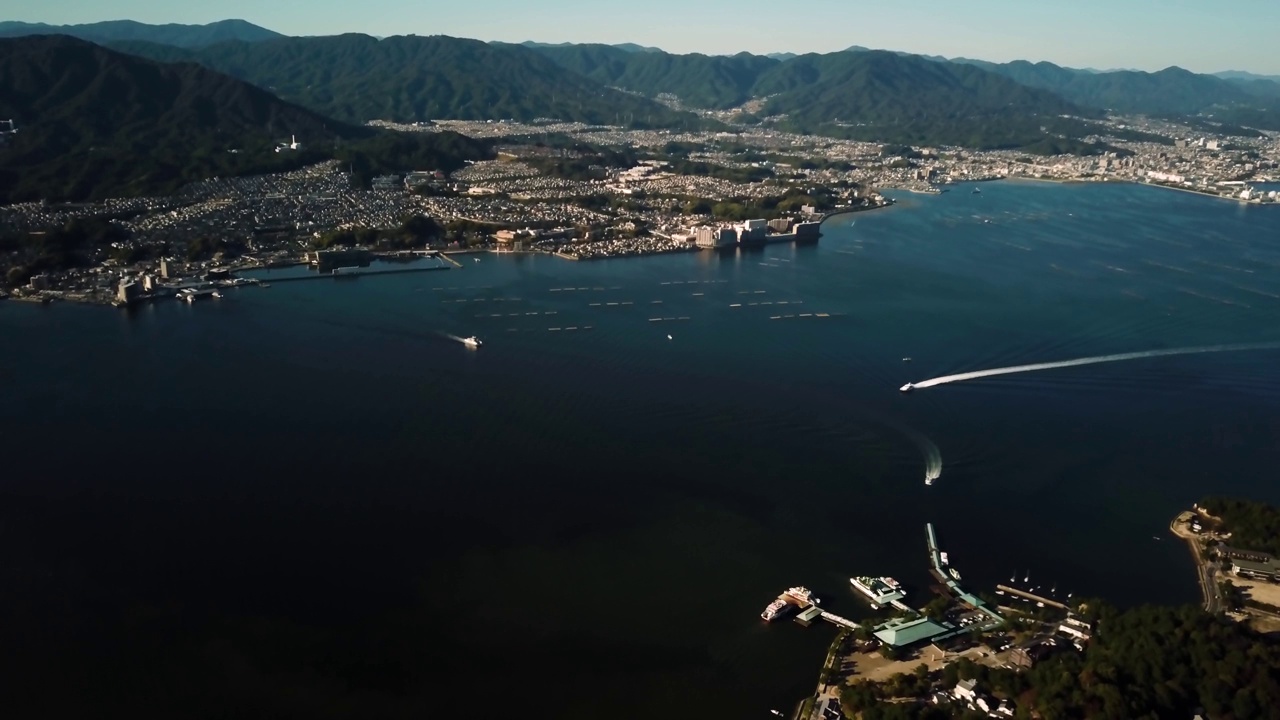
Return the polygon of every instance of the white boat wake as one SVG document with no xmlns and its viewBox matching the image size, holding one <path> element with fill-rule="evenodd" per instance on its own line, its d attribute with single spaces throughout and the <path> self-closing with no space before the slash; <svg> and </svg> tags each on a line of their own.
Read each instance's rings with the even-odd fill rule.
<svg viewBox="0 0 1280 720">
<path fill-rule="evenodd" d="M 1280 341 L 1267 343 L 1233 344 L 1165 349 L 1107 355 L 1052 362 L 1031 364 L 961 373 L 929 379 L 905 385 L 901 390 L 923 389 L 940 385 L 1001 375 L 1105 363 L 1167 356 L 1259 350 L 1280 349 Z"/>
<path fill-rule="evenodd" d="M 925 484 L 930 485 L 941 476 L 942 466 L 942 459 L 938 446 L 920 432 L 905 426 L 898 426 L 900 430 L 910 438 L 919 448 L 924 456 L 925 464 Z"/>
</svg>

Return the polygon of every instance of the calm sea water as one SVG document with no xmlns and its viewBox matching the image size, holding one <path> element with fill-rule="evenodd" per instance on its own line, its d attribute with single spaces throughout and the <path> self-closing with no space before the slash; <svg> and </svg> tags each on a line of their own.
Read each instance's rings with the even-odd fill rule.
<svg viewBox="0 0 1280 720">
<path fill-rule="evenodd" d="M 0 573 L 6 682 L 18 707 L 105 715 L 138 707 L 206 717 L 259 707 L 276 716 L 420 717 L 464 709 L 476 717 L 523 711 L 562 718 L 763 717 L 811 692 L 832 629 L 760 622 L 758 612 L 786 586 L 807 584 L 837 613 L 863 614 L 846 581 L 851 574 L 892 574 L 922 595 L 927 585 L 924 525 L 931 520 L 968 586 L 978 590 L 1029 572 L 1032 583 L 1125 604 L 1194 602 L 1199 595 L 1186 549 L 1166 535 L 1171 515 L 1209 491 L 1280 501 L 1272 471 L 1280 460 L 1280 349 L 1172 356 L 989 378 L 899 394 L 902 383 L 964 371 L 1145 350 L 1280 340 L 1280 225 L 1276 211 L 1136 186 L 996 183 L 934 197 L 902 195 L 898 207 L 831 220 L 818 246 L 582 263 L 538 256 L 481 256 L 461 270 L 238 289 L 221 301 L 153 305 L 135 311 L 0 304 L 4 471 L 0 486 Z M 922 483 L 929 446 L 939 449 L 943 472 L 932 488 Z M 486 343 L 474 353 L 448 337 L 475 334 Z"/>
</svg>

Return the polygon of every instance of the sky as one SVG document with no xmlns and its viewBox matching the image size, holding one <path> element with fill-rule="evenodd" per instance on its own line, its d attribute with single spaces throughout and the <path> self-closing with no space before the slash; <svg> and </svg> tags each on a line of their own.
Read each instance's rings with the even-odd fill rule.
<svg viewBox="0 0 1280 720">
<path fill-rule="evenodd" d="M 288 35 L 328 35 L 354 31 L 378 36 L 404 34 L 443 35 L 505 41 L 636 43 L 678 53 L 699 52 L 709 54 L 839 51 L 852 45 L 1001 62 L 1017 59 L 1044 60 L 1071 67 L 1156 70 L 1176 65 L 1198 72 L 1237 70 L 1280 75 L 1280 52 L 1275 51 L 1275 31 L 1280 25 L 1280 4 L 1273 0 L 1059 0 L 915 0 L 903 4 L 880 0 L 806 0 L 802 3 L 779 0 L 367 0 L 228 0 L 176 3 L 171 0 L 44 0 L 0 11 L 0 19 L 66 24 L 125 18 L 150 23 L 202 23 L 237 17 Z"/>
</svg>

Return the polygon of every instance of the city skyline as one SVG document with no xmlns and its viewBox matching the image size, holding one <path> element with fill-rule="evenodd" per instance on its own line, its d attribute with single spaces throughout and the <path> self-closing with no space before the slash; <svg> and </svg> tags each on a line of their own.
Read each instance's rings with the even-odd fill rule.
<svg viewBox="0 0 1280 720">
<path fill-rule="evenodd" d="M 330 35 L 351 32 L 378 36 L 439 34 L 503 42 L 635 43 L 677 53 L 731 54 L 744 51 L 757 54 L 831 52 L 855 45 L 924 54 L 1004 62 L 1021 59 L 1081 68 L 1159 70 L 1173 65 L 1203 73 L 1239 70 L 1272 75 L 1280 74 L 1280 58 L 1270 51 L 1269 24 L 1256 21 L 1273 8 L 1262 0 L 1241 0 L 1228 6 L 1212 6 L 1187 0 L 1163 0 L 1158 11 L 1145 4 L 1079 0 L 1067 15 L 1056 7 L 1005 0 L 971 0 L 966 4 L 921 0 L 905 12 L 881 5 L 813 0 L 798 12 L 764 0 L 712 1 L 697 5 L 669 0 L 653 0 L 642 5 L 607 1 L 553 0 L 539 5 L 512 0 L 488 0 L 426 8 L 409 0 L 383 0 L 374 7 L 322 0 L 302 6 L 274 5 L 228 0 L 217 4 L 177 6 L 157 0 L 117 0 L 109 9 L 73 0 L 49 0 L 3 19 L 61 25 L 125 19 L 154 24 L 202 24 L 236 17 L 287 35 Z"/>
</svg>

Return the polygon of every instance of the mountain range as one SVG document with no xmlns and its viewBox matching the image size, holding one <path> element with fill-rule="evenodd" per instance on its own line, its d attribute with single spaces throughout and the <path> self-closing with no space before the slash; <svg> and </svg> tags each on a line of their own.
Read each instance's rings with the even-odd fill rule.
<svg viewBox="0 0 1280 720">
<path fill-rule="evenodd" d="M 73 25 L 55 25 L 9 21 L 0 22 L 0 37 L 14 37 L 55 34 L 67 35 L 100 44 L 124 41 L 139 40 L 180 47 L 202 47 L 220 42 L 235 41 L 253 42 L 282 37 L 281 34 L 239 19 L 229 19 L 203 25 L 191 25 L 173 24 L 151 25 L 128 20 L 121 20 Z"/>
<path fill-rule="evenodd" d="M 287 37 L 255 42 L 227 42 L 193 50 L 146 42 L 111 43 L 115 49 L 164 62 L 194 62 L 273 91 L 283 98 L 335 118 L 357 123 L 378 119 L 398 121 L 515 119 L 526 121 L 547 118 L 593 123 L 661 127 L 699 127 L 705 124 L 693 114 L 677 112 L 648 98 L 605 87 L 577 73 L 568 72 L 538 50 L 518 45 L 501 45 L 444 36 L 396 36 L 379 40 L 363 34 L 320 37 Z M 651 54 L 614 49 L 629 56 L 647 57 Z"/>
<path fill-rule="evenodd" d="M 260 171 L 307 159 L 342 155 L 367 173 L 398 169 L 408 156 L 446 168 L 487 153 L 487 148 L 443 133 L 415 139 L 376 133 L 362 125 L 372 120 L 422 121 L 436 119 L 550 119 L 670 129 L 722 129 L 726 126 L 656 101 L 674 95 L 686 109 L 731 110 L 755 100 L 753 113 L 738 113 L 737 123 L 769 123 L 781 129 L 899 144 L 1010 148 L 1047 153 L 1099 151 L 1078 141 L 1101 132 L 1094 121 L 1107 111 L 1189 118 L 1198 128 L 1250 135 L 1250 127 L 1280 130 L 1280 82 L 1236 72 L 1224 78 L 1171 68 L 1157 72 L 1078 70 L 1041 62 L 993 63 L 851 47 L 841 52 L 791 56 L 672 54 L 638 45 L 504 44 L 441 36 L 368 36 L 288 37 L 236 20 L 204 26 L 153 26 L 121 21 L 64 28 L 7 22 L 0 31 L 18 35 L 54 29 L 90 36 L 111 49 L 57 34 L 0 40 L 0 75 L 7 83 L 0 101 L 0 117 L 13 116 L 23 129 L 0 150 L 1 197 L 78 197 L 162 190 L 203 173 Z M 305 138 L 303 154 L 270 153 L 272 143 L 295 133 Z M 266 152 L 226 153 L 235 144 Z"/>
<path fill-rule="evenodd" d="M 418 157 L 446 170 L 462 166 L 464 160 L 486 157 L 490 153 L 484 144 L 450 132 L 407 137 L 336 121 L 283 100 L 268 91 L 192 63 L 164 64 L 125 54 L 65 35 L 0 39 L 0 77 L 5 77 L 5 91 L 0 94 L 0 117 L 13 118 L 19 130 L 0 150 L 0 203 L 44 199 L 79 199 L 170 191 L 182 183 L 216 174 L 229 175 L 280 170 L 335 157 L 378 171 L 382 164 L 378 154 Z M 301 152 L 273 152 L 275 145 L 295 135 L 304 142 Z"/>
</svg>

